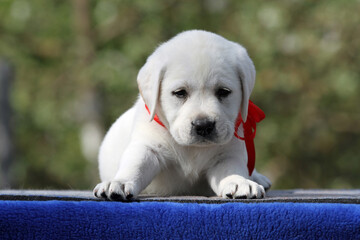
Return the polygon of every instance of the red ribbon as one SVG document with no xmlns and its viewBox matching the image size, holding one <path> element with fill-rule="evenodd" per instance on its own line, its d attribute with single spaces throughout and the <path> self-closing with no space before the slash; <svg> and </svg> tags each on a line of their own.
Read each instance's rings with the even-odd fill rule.
<svg viewBox="0 0 360 240">
<path fill-rule="evenodd" d="M 240 112 L 236 121 L 234 134 L 236 138 L 240 139 L 245 141 L 246 149 L 247 149 L 248 159 L 247 168 L 248 166 L 249 175 L 251 176 L 253 171 L 255 167 L 255 149 L 254 140 L 256 133 L 256 124 L 265 118 L 265 113 L 257 106 L 251 101 L 249 100 L 248 114 L 246 122 L 244 123 L 241 115 Z M 243 124 L 244 133 L 244 137 L 239 136 L 237 132 L 241 124 Z"/>
<path fill-rule="evenodd" d="M 238 115 L 235 126 L 234 136 L 239 139 L 245 141 L 246 148 L 248 156 L 248 161 L 247 165 L 250 177 L 251 176 L 255 167 L 255 149 L 254 140 L 256 133 L 256 124 L 265 118 L 265 113 L 257 106 L 253 102 L 249 100 L 248 113 L 247 119 L 245 123 L 244 123 L 240 112 Z M 244 137 L 239 136 L 237 132 L 241 124 L 243 124 L 244 133 Z M 156 114 L 153 119 L 160 125 L 166 128 L 164 124 L 162 123 Z M 149 114 L 151 113 L 145 103 L 145 107 Z"/>
<path fill-rule="evenodd" d="M 164 124 L 160 121 L 159 117 L 155 114 L 154 119 L 157 123 L 165 128 L 166 128 Z M 148 113 L 150 114 L 150 111 L 147 105 L 145 103 L 145 107 Z"/>
</svg>

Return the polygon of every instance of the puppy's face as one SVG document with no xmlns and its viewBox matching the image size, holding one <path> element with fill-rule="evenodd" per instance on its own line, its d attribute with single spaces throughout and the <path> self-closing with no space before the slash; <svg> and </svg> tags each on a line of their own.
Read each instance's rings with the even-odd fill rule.
<svg viewBox="0 0 360 240">
<path fill-rule="evenodd" d="M 241 84 L 236 70 L 223 59 L 219 59 L 213 56 L 211 52 L 206 51 L 201 54 L 195 54 L 193 53 L 186 56 L 172 58 L 168 63 L 161 87 L 160 96 L 160 105 L 162 110 L 162 114 L 166 120 L 171 134 L 177 143 L 181 145 L 203 146 L 207 146 L 215 144 L 225 144 L 231 139 L 234 133 L 234 124 L 240 110 L 241 94 Z"/>
<path fill-rule="evenodd" d="M 189 146 L 207 146 L 215 144 L 225 144 L 233 137 L 236 118 L 240 112 L 245 121 L 247 117 L 248 103 L 255 79 L 255 68 L 245 49 L 240 45 L 225 39 L 215 34 L 203 31 L 194 30 L 181 33 L 159 47 L 149 58 L 138 74 L 138 83 L 141 95 L 150 109 L 152 120 L 157 113 L 177 143 Z"/>
</svg>

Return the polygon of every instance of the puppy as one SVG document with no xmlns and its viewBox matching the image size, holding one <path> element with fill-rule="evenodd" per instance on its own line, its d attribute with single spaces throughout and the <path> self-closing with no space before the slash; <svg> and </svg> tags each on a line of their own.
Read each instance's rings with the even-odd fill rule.
<svg viewBox="0 0 360 240">
<path fill-rule="evenodd" d="M 238 44 L 227 40 L 220 36 L 206 31 L 193 30 L 183 32 L 159 46 L 149 58 L 139 72 L 137 79 L 140 92 L 140 96 L 134 106 L 118 118 L 106 135 L 100 148 L 99 157 L 99 169 L 101 181 L 94 189 L 94 196 L 114 200 L 125 200 L 134 198 L 141 193 L 154 194 L 158 196 L 179 195 L 198 195 L 209 196 L 216 195 L 225 198 L 262 198 L 271 184 L 266 177 L 254 171 L 248 171 L 248 156 L 245 141 L 240 140 L 234 135 L 243 135 L 243 123 L 238 129 L 234 130 L 239 115 L 246 121 L 248 114 L 249 98 L 255 82 L 255 68 L 245 49 Z"/>
</svg>

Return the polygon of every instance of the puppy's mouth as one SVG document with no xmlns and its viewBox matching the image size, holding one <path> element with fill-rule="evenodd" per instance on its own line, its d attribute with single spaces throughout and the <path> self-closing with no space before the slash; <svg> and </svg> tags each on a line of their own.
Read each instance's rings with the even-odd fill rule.
<svg viewBox="0 0 360 240">
<path fill-rule="evenodd" d="M 231 129 L 232 129 L 230 125 L 225 123 L 221 121 L 210 121 L 206 119 L 196 120 L 191 122 L 186 128 L 180 128 L 170 129 L 175 141 L 179 144 L 183 146 L 205 147 L 209 147 L 219 145 L 223 145 L 227 143 L 231 140 L 232 134 Z"/>
<path fill-rule="evenodd" d="M 218 131 L 215 131 L 210 134 L 204 135 L 200 135 L 191 131 L 190 136 L 190 141 L 184 145 L 198 147 L 209 147 L 218 145 L 222 145 L 227 143 L 229 138 L 226 136 L 220 137 L 217 132 Z"/>
<path fill-rule="evenodd" d="M 212 136 L 205 137 L 197 136 L 190 134 L 188 137 L 188 138 L 183 139 L 175 138 L 176 142 L 181 145 L 184 146 L 203 147 L 210 147 L 214 146 L 223 145 L 229 142 L 231 138 L 232 137 L 229 138 L 228 136 L 221 138 L 217 135 L 215 134 Z"/>
<path fill-rule="evenodd" d="M 216 141 L 207 139 L 195 139 L 194 141 L 188 144 L 189 146 L 200 147 L 209 147 L 217 145 L 221 144 L 220 143 Z"/>
</svg>

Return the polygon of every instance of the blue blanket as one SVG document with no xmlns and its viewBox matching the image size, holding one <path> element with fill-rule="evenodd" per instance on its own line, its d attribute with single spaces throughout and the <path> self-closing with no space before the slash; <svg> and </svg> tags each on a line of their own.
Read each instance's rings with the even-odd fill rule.
<svg viewBox="0 0 360 240">
<path fill-rule="evenodd" d="M 0 201 L 0 239 L 360 239 L 360 204 L 306 203 L 236 203 L 214 204 L 160 202 L 137 202 L 129 203 L 85 201 L 6 201 Z"/>
</svg>

